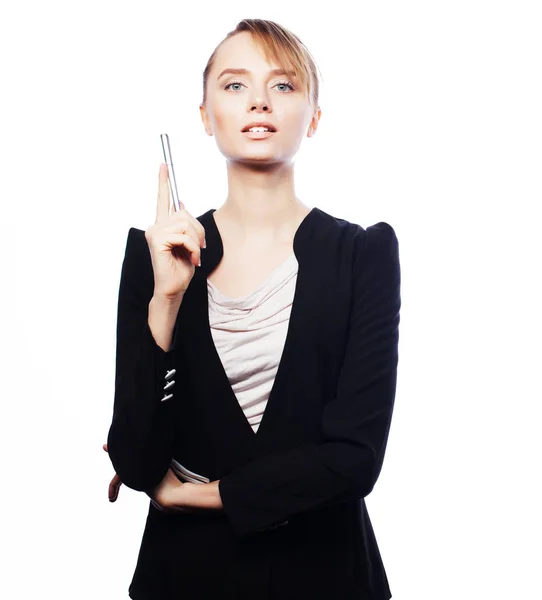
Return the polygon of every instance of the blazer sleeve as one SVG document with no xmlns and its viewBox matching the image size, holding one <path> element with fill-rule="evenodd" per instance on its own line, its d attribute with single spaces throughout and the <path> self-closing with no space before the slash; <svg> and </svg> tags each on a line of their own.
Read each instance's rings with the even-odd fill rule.
<svg viewBox="0 0 542 600">
<path fill-rule="evenodd" d="M 161 482 L 169 467 L 173 453 L 172 402 L 175 395 L 175 384 L 164 390 L 167 383 L 175 380 L 180 376 L 173 346 L 167 353 L 156 343 L 148 323 L 148 305 L 152 297 L 154 288 L 154 277 L 149 248 L 142 230 L 130 228 L 128 235 L 120 279 L 117 316 L 116 365 L 113 416 L 107 439 L 109 456 L 115 470 L 123 483 L 134 490 L 149 491 Z M 165 377 L 174 368 L 177 373 Z"/>
<path fill-rule="evenodd" d="M 355 275 L 350 326 L 344 359 L 339 376 L 335 397 L 325 406 L 322 418 L 323 442 L 265 455 L 233 471 L 220 479 L 219 490 L 224 510 L 235 534 L 242 536 L 284 524 L 289 516 L 347 499 L 365 497 L 371 492 L 381 471 L 394 405 L 397 375 L 400 308 L 400 268 L 397 236 L 392 227 L 384 221 L 358 231 L 365 232 L 353 266 Z"/>
</svg>

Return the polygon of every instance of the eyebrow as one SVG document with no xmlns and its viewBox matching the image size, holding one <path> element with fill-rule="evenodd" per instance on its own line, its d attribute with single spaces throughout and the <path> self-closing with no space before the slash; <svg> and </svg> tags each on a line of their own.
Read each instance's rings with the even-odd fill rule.
<svg viewBox="0 0 542 600">
<path fill-rule="evenodd" d="M 251 73 L 249 70 L 240 68 L 226 68 L 218 75 L 217 80 L 226 74 L 243 75 L 250 75 Z M 282 69 L 274 69 L 268 72 L 271 75 L 286 75 L 293 78 L 297 76 L 294 71 L 286 71 Z"/>
</svg>

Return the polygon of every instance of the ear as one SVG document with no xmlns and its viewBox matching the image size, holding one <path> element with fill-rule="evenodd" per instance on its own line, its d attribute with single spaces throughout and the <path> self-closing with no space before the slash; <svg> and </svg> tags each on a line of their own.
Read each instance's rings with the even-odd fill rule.
<svg viewBox="0 0 542 600">
<path fill-rule="evenodd" d="M 312 137 L 315 133 L 317 129 L 318 125 L 321 115 L 321 109 L 318 107 L 319 108 L 315 111 L 308 129 L 307 133 L 307 137 Z"/>
<path fill-rule="evenodd" d="M 199 107 L 200 109 L 200 115 L 206 132 L 209 136 L 213 135 L 209 119 L 205 107 L 202 103 Z"/>
</svg>

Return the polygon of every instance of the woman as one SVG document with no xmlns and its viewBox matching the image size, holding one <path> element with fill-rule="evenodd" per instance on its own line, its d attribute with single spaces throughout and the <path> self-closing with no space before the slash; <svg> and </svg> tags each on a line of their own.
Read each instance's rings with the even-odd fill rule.
<svg viewBox="0 0 542 600">
<path fill-rule="evenodd" d="M 134 600 L 212 599 L 356 599 L 387 600 L 392 597 L 364 499 L 372 490 L 382 466 L 392 414 L 396 384 L 400 298 L 400 271 L 397 240 L 393 227 L 383 222 L 365 228 L 303 204 L 294 194 L 293 159 L 304 136 L 313 137 L 319 123 L 318 82 L 314 61 L 297 36 L 272 21 L 247 19 L 239 24 L 214 51 L 204 72 L 204 97 L 200 109 L 205 128 L 227 160 L 228 196 L 223 205 L 194 219 L 185 209 L 170 214 L 166 166 L 161 165 L 156 222 L 145 231 L 130 228 L 119 290 L 114 414 L 106 445 L 118 478 L 133 489 L 147 492 L 151 500 L 137 565 L 129 591 Z M 246 132 L 259 124 L 272 131 Z"/>
</svg>

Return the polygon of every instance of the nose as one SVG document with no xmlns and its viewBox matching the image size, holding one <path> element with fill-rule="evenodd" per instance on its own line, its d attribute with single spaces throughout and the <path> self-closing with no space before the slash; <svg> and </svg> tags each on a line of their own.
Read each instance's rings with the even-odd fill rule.
<svg viewBox="0 0 542 600">
<path fill-rule="evenodd" d="M 260 111 L 269 112 L 269 102 L 262 97 L 261 98 L 257 98 L 252 101 L 251 110 L 251 112 L 255 111 L 260 112 Z"/>
</svg>

